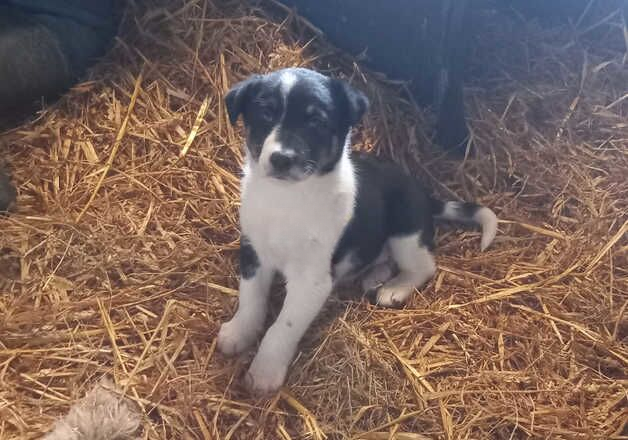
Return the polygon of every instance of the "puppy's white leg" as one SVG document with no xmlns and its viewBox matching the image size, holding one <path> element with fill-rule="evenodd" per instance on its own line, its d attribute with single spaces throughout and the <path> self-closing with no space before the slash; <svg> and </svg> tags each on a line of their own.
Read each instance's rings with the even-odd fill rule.
<svg viewBox="0 0 628 440">
<path fill-rule="evenodd" d="M 434 274 L 436 270 L 436 265 L 433 256 L 429 250 L 421 244 L 419 233 L 407 236 L 401 237 L 393 237 L 389 239 L 389 244 L 392 256 L 399 269 L 398 275 L 388 281 L 378 290 L 376 300 L 378 304 L 389 307 L 398 307 L 406 303 L 415 288 L 423 286 Z"/>
<path fill-rule="evenodd" d="M 238 309 L 232 319 L 222 325 L 218 334 L 217 346 L 220 352 L 228 356 L 239 354 L 254 344 L 262 330 L 266 315 L 268 295 L 274 272 L 269 268 L 259 267 L 254 277 L 240 280 Z"/>
<path fill-rule="evenodd" d="M 283 307 L 276 321 L 268 330 L 250 367 L 246 376 L 246 385 L 254 394 L 266 394 L 277 390 L 284 382 L 287 370 L 295 355 L 298 343 L 322 308 L 331 291 L 332 285 L 331 275 L 327 273 L 319 273 L 317 277 L 307 273 L 306 269 L 292 272 L 286 274 L 287 282 L 287 292 Z"/>
<path fill-rule="evenodd" d="M 217 347 L 222 353 L 228 355 L 234 355 L 242 352 L 254 343 L 262 330 L 266 315 L 268 295 L 275 271 L 270 268 L 261 265 L 253 248 L 247 240 L 243 239 L 241 247 L 240 266 L 241 275 L 239 293 L 239 301 L 238 308 L 233 318 L 221 326 L 218 336 Z"/>
</svg>

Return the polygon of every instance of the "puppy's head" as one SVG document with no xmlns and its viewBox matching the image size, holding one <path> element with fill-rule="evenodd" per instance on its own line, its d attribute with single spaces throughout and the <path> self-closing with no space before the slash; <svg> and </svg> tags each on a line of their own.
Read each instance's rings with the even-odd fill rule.
<svg viewBox="0 0 628 440">
<path fill-rule="evenodd" d="M 246 130 L 246 141 L 249 159 L 258 163 L 265 174 L 273 178 L 292 181 L 299 181 L 316 174 L 320 175 L 332 171 L 342 155 L 350 129 L 360 120 L 368 107 L 368 100 L 362 93 L 343 81 L 330 78 L 310 70 L 299 68 L 289 68 L 263 75 L 257 75 L 237 84 L 227 93 L 225 100 L 230 120 L 233 125 L 242 114 Z"/>
</svg>

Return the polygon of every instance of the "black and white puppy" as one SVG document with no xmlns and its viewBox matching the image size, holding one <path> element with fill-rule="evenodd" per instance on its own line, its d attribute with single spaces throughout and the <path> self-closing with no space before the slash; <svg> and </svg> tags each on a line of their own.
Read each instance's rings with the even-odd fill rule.
<svg viewBox="0 0 628 440">
<path fill-rule="evenodd" d="M 407 175 L 397 166 L 371 155 L 351 152 L 350 129 L 360 121 L 368 106 L 368 98 L 345 82 L 303 68 L 290 68 L 263 75 L 254 76 L 234 86 L 225 97 L 230 122 L 235 123 L 242 114 L 246 131 L 246 159 L 242 184 L 240 217 L 242 234 L 240 259 L 241 271 L 239 306 L 235 316 L 221 327 L 218 337 L 219 351 L 229 355 L 240 353 L 255 343 L 264 327 L 270 285 L 277 271 L 285 276 L 287 292 L 280 314 L 264 336 L 246 377 L 246 385 L 257 394 L 274 391 L 282 385 L 300 340 L 325 303 L 335 284 L 359 277 L 364 291 L 373 291 L 375 301 L 382 306 L 398 306 L 404 304 L 415 289 L 421 287 L 434 275 L 436 267 L 432 253 L 435 218 L 477 223 L 482 226 L 482 250 L 491 243 L 496 234 L 497 218 L 490 209 L 469 203 L 437 201 L 430 197 L 416 180 Z"/>
</svg>

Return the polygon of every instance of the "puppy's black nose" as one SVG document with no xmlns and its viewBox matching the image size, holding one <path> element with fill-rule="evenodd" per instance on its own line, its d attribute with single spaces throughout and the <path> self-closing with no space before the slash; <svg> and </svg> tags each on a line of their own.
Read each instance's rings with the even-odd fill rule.
<svg viewBox="0 0 628 440">
<path fill-rule="evenodd" d="M 281 151 L 277 151 L 272 153 L 269 159 L 271 164 L 276 172 L 284 172 L 288 171 L 295 162 L 296 156 L 294 153 L 290 152 Z"/>
</svg>

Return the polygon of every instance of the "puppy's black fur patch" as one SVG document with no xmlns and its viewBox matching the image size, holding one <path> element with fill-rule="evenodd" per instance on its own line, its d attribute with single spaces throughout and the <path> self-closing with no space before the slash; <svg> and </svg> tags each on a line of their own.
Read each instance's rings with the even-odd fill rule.
<svg viewBox="0 0 628 440">
<path fill-rule="evenodd" d="M 353 152 L 351 158 L 356 171 L 358 192 L 354 214 L 337 246 L 332 261 L 332 267 L 351 252 L 356 264 L 356 272 L 362 270 L 378 257 L 389 237 L 400 237 L 421 231 L 421 245 L 433 248 L 434 225 L 432 214 L 431 200 L 418 181 L 401 171 L 395 164 L 367 153 Z"/>
<path fill-rule="evenodd" d="M 248 279 L 252 278 L 255 274 L 260 264 L 257 254 L 254 248 L 246 236 L 242 236 L 240 244 L 240 273 L 243 279 Z"/>
</svg>

